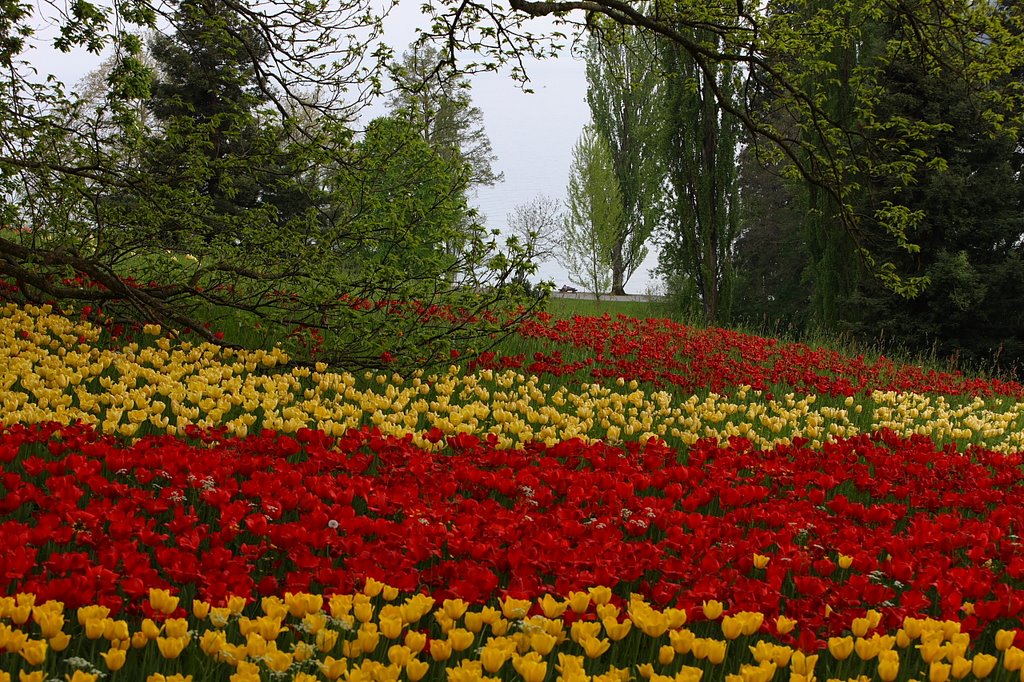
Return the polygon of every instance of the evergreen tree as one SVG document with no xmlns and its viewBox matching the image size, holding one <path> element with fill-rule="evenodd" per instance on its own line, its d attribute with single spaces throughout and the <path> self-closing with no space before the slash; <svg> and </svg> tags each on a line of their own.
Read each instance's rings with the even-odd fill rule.
<svg viewBox="0 0 1024 682">
<path fill-rule="evenodd" d="M 200 234 L 186 235 L 175 225 L 167 225 L 168 243 L 182 246 L 195 237 L 204 241 L 240 239 L 247 212 L 273 208 L 265 199 L 275 184 L 275 166 L 287 167 L 283 154 L 281 128 L 273 111 L 268 108 L 269 94 L 259 88 L 255 70 L 268 51 L 255 27 L 249 25 L 222 0 L 183 0 L 175 11 L 175 34 L 154 34 L 149 47 L 157 68 L 148 107 L 159 124 L 144 156 L 148 176 L 171 187 L 190 185 L 206 200 L 202 225 L 195 223 L 189 227 Z"/>
<path fill-rule="evenodd" d="M 500 181 L 504 175 L 494 170 L 493 163 L 497 158 L 484 128 L 482 111 L 472 104 L 471 84 L 465 76 L 455 73 L 450 65 L 444 62 L 438 49 L 430 44 L 414 44 L 403 56 L 401 63 L 394 67 L 393 74 L 398 90 L 389 98 L 389 114 L 408 121 L 437 153 L 450 161 L 460 161 L 466 167 L 468 187 L 491 186 Z"/>
<path fill-rule="evenodd" d="M 930 284 L 919 297 L 909 300 L 894 296 L 873 280 L 863 281 L 857 289 L 854 329 L 863 336 L 919 351 L 927 349 L 943 357 L 1005 371 L 1024 368 L 1024 135 L 987 135 L 976 84 L 964 83 L 940 71 L 931 71 L 920 60 L 890 59 L 880 84 L 885 88 L 879 104 L 886 115 L 920 119 L 943 128 L 929 140 L 929 156 L 943 160 L 942 168 L 916 174 L 911 189 L 894 192 L 892 178 L 880 177 L 871 184 L 861 210 L 868 215 L 897 202 L 920 212 L 912 228 L 913 241 L 921 248 L 912 252 L 894 249 L 887 255 L 903 269 L 929 279 Z M 994 82 L 984 87 L 1015 87 L 1009 83 Z"/>
</svg>

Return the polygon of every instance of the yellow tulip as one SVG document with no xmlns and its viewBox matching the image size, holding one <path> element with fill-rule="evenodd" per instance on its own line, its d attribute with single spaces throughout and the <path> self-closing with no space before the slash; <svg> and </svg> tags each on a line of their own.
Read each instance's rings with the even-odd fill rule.
<svg viewBox="0 0 1024 682">
<path fill-rule="evenodd" d="M 998 629 L 995 635 L 995 646 L 998 651 L 1006 651 L 1014 642 L 1016 635 L 1016 630 L 1008 630 Z"/>
<path fill-rule="evenodd" d="M 174 612 L 178 606 L 179 598 L 171 595 L 168 590 L 155 588 L 150 588 L 149 593 L 149 602 L 154 611 L 168 615 Z"/>
<path fill-rule="evenodd" d="M 69 682 L 97 682 L 99 675 L 98 673 L 87 673 L 82 670 L 75 670 L 72 675 L 65 674 L 65 679 Z"/>
<path fill-rule="evenodd" d="M 543 682 L 547 673 L 547 663 L 523 657 L 513 657 L 513 664 L 517 671 L 525 682 Z"/>
<path fill-rule="evenodd" d="M 452 650 L 452 644 L 448 641 L 437 639 L 433 639 L 430 643 L 429 652 L 433 660 L 440 662 L 446 660 L 451 656 Z"/>
<path fill-rule="evenodd" d="M 583 649 L 586 657 L 593 659 L 600 657 L 609 650 L 611 644 L 609 640 L 589 635 L 584 635 L 577 641 Z"/>
<path fill-rule="evenodd" d="M 50 649 L 56 652 L 61 652 L 67 649 L 70 643 L 71 638 L 69 634 L 61 632 L 50 638 L 48 642 Z"/>
<path fill-rule="evenodd" d="M 427 662 L 416 659 L 412 659 L 405 665 L 405 671 L 409 682 L 418 682 L 425 676 L 429 669 L 429 665 Z"/>
<path fill-rule="evenodd" d="M 283 673 L 287 671 L 292 664 L 293 657 L 286 652 L 275 649 L 267 651 L 262 657 L 262 660 L 272 672 Z"/>
<path fill-rule="evenodd" d="M 675 656 L 675 649 L 670 645 L 664 645 L 659 648 L 658 660 L 661 665 L 667 665 L 671 664 Z"/>
<path fill-rule="evenodd" d="M 501 602 L 501 609 L 505 618 L 510 619 L 521 619 L 526 617 L 530 609 L 531 605 L 530 600 L 524 599 L 517 599 L 507 596 Z"/>
<path fill-rule="evenodd" d="M 854 642 L 852 637 L 848 636 L 843 638 L 835 637 L 829 638 L 828 643 L 828 649 L 832 656 L 837 660 L 842 661 L 849 657 L 854 648 Z"/>
<path fill-rule="evenodd" d="M 866 634 L 869 628 L 869 620 L 866 618 L 854 618 L 851 624 L 851 630 L 854 636 L 858 638 L 863 638 Z"/>
<path fill-rule="evenodd" d="M 815 654 L 809 656 L 798 650 L 793 652 L 790 664 L 791 672 L 797 674 L 809 677 L 813 676 L 814 670 L 820 655 Z"/>
<path fill-rule="evenodd" d="M 741 619 L 735 616 L 727 616 L 722 619 L 721 628 L 723 635 L 729 640 L 733 640 L 739 637 L 743 632 L 743 623 Z"/>
<path fill-rule="evenodd" d="M 557 638 L 545 632 L 532 632 L 529 636 L 529 644 L 530 648 L 543 656 L 548 655 L 557 643 Z"/>
<path fill-rule="evenodd" d="M 164 623 L 164 632 L 167 637 L 180 638 L 185 638 L 188 634 L 188 621 L 183 618 L 169 618 Z"/>
<path fill-rule="evenodd" d="M 717 620 L 722 615 L 723 609 L 723 604 L 716 600 L 711 600 L 702 602 L 702 608 L 704 616 L 709 620 Z"/>
<path fill-rule="evenodd" d="M 854 643 L 854 649 L 858 657 L 862 660 L 869 660 L 878 656 L 880 649 L 880 643 L 878 639 L 866 639 L 859 635 Z"/>
<path fill-rule="evenodd" d="M 110 671 L 115 672 L 119 670 L 125 665 L 126 659 L 126 652 L 123 650 L 114 648 L 100 654 L 103 659 L 106 666 Z"/>
<path fill-rule="evenodd" d="M 486 646 L 481 650 L 480 659 L 483 669 L 492 674 L 497 673 L 508 659 L 510 655 L 505 649 L 498 647 L 490 646 Z"/>
<path fill-rule="evenodd" d="M 897 677 L 899 670 L 899 659 L 887 658 L 879 661 L 878 668 L 878 672 L 879 676 L 883 682 L 893 682 Z"/>
<path fill-rule="evenodd" d="M 418 654 L 425 648 L 426 642 L 426 634 L 413 630 L 409 630 L 404 639 L 405 646 L 406 646 L 414 653 Z"/>
<path fill-rule="evenodd" d="M 574 591 L 569 593 L 568 606 L 574 613 L 579 614 L 585 613 L 589 607 L 591 600 L 591 596 L 589 593 L 580 591 Z"/>
<path fill-rule="evenodd" d="M 1014 672 L 1021 670 L 1024 666 L 1024 651 L 1014 646 L 1009 646 L 1004 652 L 1004 656 L 1003 663 L 1004 667 L 1007 671 Z"/>
<path fill-rule="evenodd" d="M 760 569 L 764 569 L 768 564 L 770 560 L 769 556 L 753 553 L 753 564 L 755 568 Z"/>
<path fill-rule="evenodd" d="M 951 661 L 951 673 L 954 678 L 958 680 L 963 679 L 972 669 L 971 661 L 962 656 L 958 656 Z"/>
<path fill-rule="evenodd" d="M 930 662 L 929 671 L 929 682 L 946 682 L 950 675 L 951 669 L 951 665 L 937 661 Z"/>
<path fill-rule="evenodd" d="M 388 648 L 387 655 L 389 661 L 394 665 L 400 667 L 404 667 L 407 662 L 413 658 L 413 654 L 411 650 L 403 645 L 393 645 Z"/>
<path fill-rule="evenodd" d="M 545 617 L 550 618 L 559 618 L 568 608 L 569 604 L 565 601 L 559 600 L 549 594 L 545 594 L 538 602 Z"/>
<path fill-rule="evenodd" d="M 998 659 L 994 656 L 986 654 L 976 654 L 972 660 L 972 674 L 975 678 L 982 679 L 987 677 L 993 671 Z"/>
<path fill-rule="evenodd" d="M 187 637 L 181 638 L 174 638 L 158 637 L 156 640 L 158 648 L 162 657 L 168 659 L 175 659 L 179 657 L 181 653 L 187 645 L 189 641 Z"/>
<path fill-rule="evenodd" d="M 447 640 L 450 644 L 453 651 L 460 652 L 469 648 L 473 643 L 475 639 L 474 633 L 461 628 L 454 628 L 447 634 Z"/>
<path fill-rule="evenodd" d="M 744 635 L 749 636 L 757 632 L 762 626 L 764 618 L 763 614 L 759 612 L 741 612 L 737 615 L 742 622 L 743 632 Z"/>
<path fill-rule="evenodd" d="M 204 620 L 209 614 L 211 607 L 210 603 L 197 599 L 192 602 L 192 615 L 199 620 Z"/>
<path fill-rule="evenodd" d="M 403 621 L 399 618 L 386 618 L 382 616 L 379 620 L 380 633 L 389 639 L 396 639 L 400 636 L 403 629 Z"/>
<path fill-rule="evenodd" d="M 609 587 L 603 586 L 590 587 L 588 591 L 592 601 L 596 605 L 602 605 L 607 604 L 610 602 L 612 595 L 612 591 Z"/>
<path fill-rule="evenodd" d="M 348 671 L 348 661 L 344 658 L 336 659 L 328 655 L 319 665 L 320 670 L 328 680 L 332 682 L 340 677 Z"/>
<path fill-rule="evenodd" d="M 35 621 L 39 626 L 41 632 L 41 636 L 46 639 L 51 639 L 61 632 L 63 628 L 65 620 L 63 614 L 46 611 L 36 611 L 33 616 Z"/>
<path fill-rule="evenodd" d="M 724 661 L 727 650 L 727 642 L 716 640 L 707 640 L 707 658 L 712 664 L 719 665 Z"/>
<path fill-rule="evenodd" d="M 442 610 L 450 619 L 457 620 L 465 614 L 469 605 L 461 599 L 445 599 L 442 603 Z"/>
<path fill-rule="evenodd" d="M 38 666 L 42 664 L 45 660 L 48 648 L 46 640 L 28 640 L 23 644 L 18 652 L 21 656 L 29 665 Z"/>
<path fill-rule="evenodd" d="M 613 641 L 618 641 L 624 638 L 629 632 L 632 626 L 632 622 L 628 619 L 620 622 L 613 618 L 605 618 L 602 623 L 609 638 Z"/>
</svg>

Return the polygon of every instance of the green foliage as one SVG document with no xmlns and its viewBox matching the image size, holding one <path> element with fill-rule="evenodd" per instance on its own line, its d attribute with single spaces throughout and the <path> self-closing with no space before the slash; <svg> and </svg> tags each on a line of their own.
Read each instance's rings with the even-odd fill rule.
<svg viewBox="0 0 1024 682">
<path fill-rule="evenodd" d="M 404 54 L 400 64 L 393 65 L 392 74 L 398 89 L 389 99 L 390 115 L 409 121 L 431 147 L 450 162 L 461 161 L 465 166 L 470 187 L 494 185 L 502 179 L 502 174 L 494 170 L 492 164 L 496 159 L 489 139 L 484 129 L 481 110 L 471 104 L 471 85 L 468 79 L 455 71 L 434 45 L 416 43 Z"/>
<path fill-rule="evenodd" d="M 587 98 L 594 129 L 607 142 L 622 204 L 623 219 L 618 233 L 613 238 L 611 256 L 611 293 L 623 296 L 625 284 L 647 256 L 647 243 L 660 219 L 663 174 L 658 135 L 659 102 L 656 91 L 660 75 L 656 65 L 656 46 L 654 40 L 631 27 L 611 25 L 592 26 L 587 46 Z"/>
<path fill-rule="evenodd" d="M 915 248 L 891 245 L 888 256 L 900 270 L 927 280 L 930 284 L 911 299 L 896 296 L 874 281 L 861 282 L 853 303 L 854 329 L 862 336 L 880 335 L 898 345 L 933 349 L 936 355 L 1005 373 L 1024 364 L 1024 317 L 1019 312 L 1024 304 L 1024 290 L 1021 285 L 1024 226 L 1024 135 L 986 135 L 985 109 L 978 104 L 987 97 L 979 91 L 1017 87 L 1011 81 L 969 85 L 948 77 L 942 68 L 930 68 L 919 59 L 889 59 L 878 85 L 886 90 L 878 99 L 878 110 L 890 117 L 917 120 L 937 131 L 927 140 L 927 156 L 944 160 L 940 170 L 918 170 L 913 176 L 912 188 L 902 189 L 886 175 L 871 182 L 861 211 L 884 213 L 899 205 L 905 214 L 907 234 Z"/>
<path fill-rule="evenodd" d="M 608 292 L 613 282 L 612 272 L 613 252 L 625 218 L 621 195 L 610 149 L 603 137 L 594 127 L 586 126 L 574 148 L 567 195 L 567 214 L 564 222 L 562 264 L 568 271 L 571 282 L 598 295 Z"/>
<path fill-rule="evenodd" d="M 0 123 L 9 155 L 0 159 L 5 223 L 27 227 L 0 232 L 0 274 L 18 284 L 20 297 L 31 300 L 76 300 L 97 303 L 113 316 L 159 322 L 171 329 L 191 328 L 211 342 L 224 343 L 214 332 L 223 320 L 231 327 L 259 325 L 270 338 L 282 339 L 298 362 L 323 361 L 346 367 L 423 364 L 447 361 L 450 347 L 485 349 L 537 302 L 507 283 L 526 257 L 519 248 L 500 253 L 493 237 L 474 222 L 465 202 L 467 177 L 462 168 L 433 149 L 406 122 L 381 118 L 358 139 L 347 124 L 348 109 L 336 109 L 324 90 L 296 98 L 294 88 L 317 77 L 326 90 L 344 87 L 343 65 L 363 76 L 352 41 L 329 67 L 317 60 L 338 38 L 327 26 L 340 16 L 321 5 L 280 3 L 260 10 L 213 0 L 188 0 L 170 5 L 175 32 L 153 40 L 157 79 L 139 79 L 146 71 L 138 40 L 115 36 L 127 49 L 115 57 L 101 101 L 121 105 L 113 109 L 20 81 L 5 81 L 0 105 L 13 112 L 20 92 L 38 92 L 36 117 L 12 116 Z M 290 21 L 309 41 L 284 40 Z M 357 22 L 372 35 L 377 22 L 368 14 Z M 86 26 L 90 36 L 102 28 Z"/>
<path fill-rule="evenodd" d="M 699 312 L 705 324 L 714 324 L 728 318 L 732 300 L 734 276 L 733 247 L 738 234 L 737 152 L 740 129 L 739 119 L 721 110 L 715 94 L 738 103 L 737 89 L 740 77 L 733 65 L 724 62 L 704 69 L 680 46 L 670 43 L 662 45 L 661 60 L 665 74 L 661 139 L 663 160 L 670 192 L 666 222 L 659 234 L 660 246 L 659 267 L 672 291 L 688 305 L 690 314 Z M 694 40 L 708 43 L 709 48 L 719 47 L 716 34 L 694 34 Z"/>
</svg>

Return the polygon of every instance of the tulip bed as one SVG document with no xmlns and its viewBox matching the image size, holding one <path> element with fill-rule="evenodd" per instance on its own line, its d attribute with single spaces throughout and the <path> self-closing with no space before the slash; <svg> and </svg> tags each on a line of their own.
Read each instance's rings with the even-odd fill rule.
<svg viewBox="0 0 1024 682">
<path fill-rule="evenodd" d="M 149 327 L 138 341 L 101 349 L 99 327 L 46 309 L 8 305 L 0 318 L 0 492 L 0 571 L 8 597 L 0 597 L 0 679 L 297 680 L 472 680 L 750 682 L 826 679 L 1023 678 L 1024 496 L 1020 385 L 894 366 L 726 332 L 700 332 L 664 321 L 540 318 L 521 329 L 526 343 L 543 345 L 530 364 L 514 352 L 436 374 L 356 376 L 317 368 L 280 369 L 282 352 L 228 352 L 171 341 Z"/>
</svg>

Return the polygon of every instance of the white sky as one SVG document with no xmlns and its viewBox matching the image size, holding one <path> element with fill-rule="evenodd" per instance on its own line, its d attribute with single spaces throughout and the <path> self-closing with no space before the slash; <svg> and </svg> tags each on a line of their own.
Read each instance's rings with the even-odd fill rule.
<svg viewBox="0 0 1024 682">
<path fill-rule="evenodd" d="M 483 111 L 484 126 L 497 157 L 495 168 L 504 173 L 503 183 L 479 189 L 474 203 L 484 214 L 488 228 L 505 229 L 507 216 L 516 206 L 527 202 L 540 193 L 564 201 L 573 146 L 590 117 L 586 101 L 585 65 L 566 51 L 560 58 L 526 62 L 532 93 L 526 93 L 505 73 L 477 74 L 471 77 L 473 103 Z M 35 66 L 41 74 L 53 73 L 70 86 L 98 65 L 100 59 L 80 49 L 66 55 L 39 46 L 33 53 Z M 417 3 L 410 1 L 398 5 L 385 24 L 385 40 L 399 56 L 415 37 L 415 28 L 424 23 Z M 641 294 L 658 285 L 649 272 L 657 264 L 653 244 L 651 254 L 626 285 L 627 293 Z M 557 287 L 569 282 L 566 271 L 553 261 L 541 265 L 539 278 L 554 280 Z"/>
</svg>

